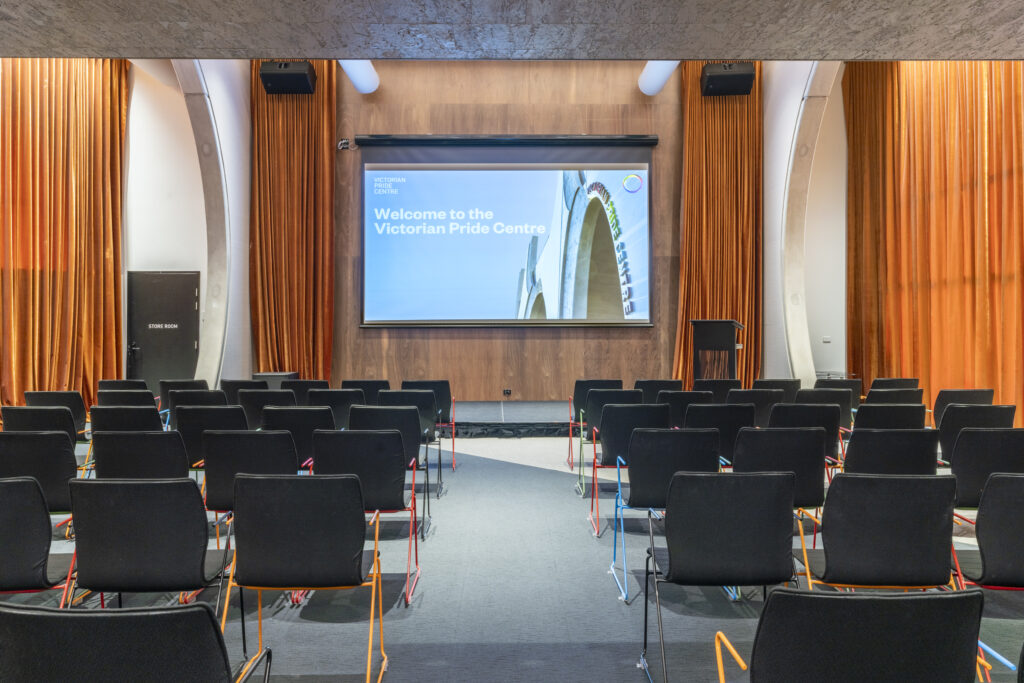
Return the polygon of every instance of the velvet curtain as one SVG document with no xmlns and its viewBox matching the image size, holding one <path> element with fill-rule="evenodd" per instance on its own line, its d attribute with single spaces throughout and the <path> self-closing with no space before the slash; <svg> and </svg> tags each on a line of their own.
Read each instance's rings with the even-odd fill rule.
<svg viewBox="0 0 1024 683">
<path fill-rule="evenodd" d="M 735 319 L 746 327 L 737 335 L 744 348 L 737 352 L 737 377 L 748 387 L 760 372 L 762 347 L 762 129 L 761 64 L 755 62 L 756 78 L 749 96 L 701 96 L 700 75 L 704 62 L 695 61 L 682 63 L 684 145 L 681 205 L 679 304 L 673 374 L 690 386 L 693 371 L 691 319 Z"/>
<path fill-rule="evenodd" d="M 79 390 L 88 406 L 93 403 L 98 379 L 120 377 L 122 373 L 121 237 L 123 160 L 127 106 L 127 62 L 120 60 L 74 59 L 1 59 L 0 64 L 0 403 L 22 404 L 24 390 Z"/>
<path fill-rule="evenodd" d="M 849 148 L 848 205 L 848 366 L 858 377 L 918 376 L 929 403 L 942 388 L 995 388 L 995 402 L 1024 404 L 1024 83 L 1024 65 L 1020 62 L 902 62 L 848 64 L 843 83 Z"/>
<path fill-rule="evenodd" d="M 332 356 L 334 302 L 334 192 L 336 96 L 336 62 L 332 60 L 313 60 L 317 81 L 314 95 L 267 95 L 259 79 L 260 60 L 252 62 L 251 73 L 253 144 L 250 255 L 250 293 L 254 356 L 258 371 L 297 371 L 302 378 L 329 379 Z"/>
</svg>

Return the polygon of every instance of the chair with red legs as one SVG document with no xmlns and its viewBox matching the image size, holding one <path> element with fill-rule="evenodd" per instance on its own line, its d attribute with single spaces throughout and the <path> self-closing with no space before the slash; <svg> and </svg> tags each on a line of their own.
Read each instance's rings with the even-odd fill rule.
<svg viewBox="0 0 1024 683">
<path fill-rule="evenodd" d="M 569 400 L 569 434 L 567 464 L 570 470 L 574 470 L 573 437 L 573 429 L 579 429 L 579 437 L 578 458 L 582 463 L 582 449 L 585 430 L 587 426 L 585 415 L 587 396 L 591 389 L 622 389 L 623 385 L 622 380 L 604 379 L 581 379 L 575 381 L 573 393 Z"/>
<path fill-rule="evenodd" d="M 604 389 L 590 389 L 587 393 L 586 405 L 582 414 L 585 424 L 581 429 L 588 428 L 593 448 L 593 457 L 597 459 L 597 445 L 600 438 L 600 429 L 604 406 L 608 404 L 641 404 L 643 395 L 642 390 Z M 577 493 L 581 496 L 585 496 L 585 491 L 582 450 L 580 456 L 580 466 L 578 474 Z"/>
<path fill-rule="evenodd" d="M 452 446 L 452 460 L 451 467 L 454 471 L 456 467 L 455 442 L 455 400 L 448 380 L 406 380 L 401 383 L 401 390 L 428 390 L 433 391 L 435 399 L 435 406 L 437 413 L 435 428 L 439 431 L 446 428 L 450 431 Z"/>
</svg>

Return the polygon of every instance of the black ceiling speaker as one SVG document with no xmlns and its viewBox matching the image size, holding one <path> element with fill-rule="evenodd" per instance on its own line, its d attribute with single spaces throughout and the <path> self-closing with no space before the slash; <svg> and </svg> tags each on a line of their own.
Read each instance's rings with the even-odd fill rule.
<svg viewBox="0 0 1024 683">
<path fill-rule="evenodd" d="M 262 63 L 260 69 L 260 78 L 267 94 L 313 94 L 315 90 L 316 76 L 313 66 L 310 61 L 267 61 Z"/>
<path fill-rule="evenodd" d="M 755 76 L 754 64 L 750 62 L 735 62 L 733 63 L 718 63 L 706 64 L 702 70 L 700 83 L 702 95 L 707 96 L 730 95 L 749 95 L 752 88 Z"/>
</svg>

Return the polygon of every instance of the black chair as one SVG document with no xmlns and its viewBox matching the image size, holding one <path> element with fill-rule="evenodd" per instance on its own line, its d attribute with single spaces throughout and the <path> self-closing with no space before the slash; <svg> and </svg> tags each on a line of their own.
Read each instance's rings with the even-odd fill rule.
<svg viewBox="0 0 1024 683">
<path fill-rule="evenodd" d="M 979 590 L 933 593 L 880 594 L 812 592 L 781 588 L 767 595 L 754 639 L 749 670 L 751 683 L 774 681 L 849 683 L 869 681 L 947 681 L 951 683 L 973 680 L 977 659 L 979 633 L 983 608 L 983 596 Z M 831 641 L 843 644 L 824 652 L 794 645 L 807 634 L 826 634 Z M 721 649 L 723 643 L 743 669 L 747 666 L 721 631 L 714 638 L 720 680 L 725 680 Z"/>
<path fill-rule="evenodd" d="M 308 391 L 315 389 L 322 390 L 330 388 L 328 380 L 306 379 L 284 379 L 281 383 L 281 390 L 291 390 L 295 395 L 297 406 L 304 406 L 309 405 L 308 400 Z"/>
<path fill-rule="evenodd" d="M 76 477 L 78 472 L 73 443 L 64 431 L 28 432 L 4 431 L 0 433 L 0 478 L 31 477 L 37 480 L 43 492 L 50 514 L 66 513 L 71 510 L 68 482 Z"/>
<path fill-rule="evenodd" d="M 871 389 L 914 389 L 918 388 L 919 384 L 918 378 L 901 378 L 874 378 L 869 388 L 869 394 Z"/>
<path fill-rule="evenodd" d="M 317 431 L 314 435 L 314 471 L 316 475 L 326 474 L 335 475 L 346 474 L 357 475 L 361 484 L 365 513 L 409 513 L 409 525 L 406 584 L 404 588 L 405 604 L 409 605 L 421 572 L 418 562 L 418 540 L 416 512 L 415 459 L 406 461 L 401 432 L 393 430 Z M 405 482 L 406 471 L 413 467 L 412 485 L 407 494 Z"/>
<path fill-rule="evenodd" d="M 437 412 L 434 393 L 430 390 L 380 390 L 377 395 L 379 407 L 391 407 L 412 406 L 417 408 L 419 419 L 419 442 L 424 448 L 424 463 L 428 462 L 429 444 L 437 442 L 437 456 L 438 478 L 436 496 L 440 497 L 444 490 L 443 475 L 441 464 L 440 442 L 436 428 L 436 418 Z"/>
<path fill-rule="evenodd" d="M 826 457 L 831 460 L 837 462 L 840 441 L 839 436 L 840 406 L 830 404 L 776 404 L 772 409 L 769 420 L 769 427 L 821 427 L 825 430 L 826 438 Z"/>
<path fill-rule="evenodd" d="M 244 410 L 249 429 L 258 429 L 262 422 L 263 409 L 267 406 L 296 406 L 294 393 L 289 390 L 265 390 L 239 389 L 238 394 L 238 403 Z"/>
<path fill-rule="evenodd" d="M 978 507 L 975 530 L 978 546 L 977 554 L 953 551 L 958 557 L 955 566 L 961 586 L 967 583 L 993 589 L 1006 588 L 1019 589 L 1024 588 L 1024 502 L 1024 473 L 993 473 L 985 484 Z"/>
<path fill-rule="evenodd" d="M 1005 429 L 1013 427 L 1016 405 L 969 405 L 951 404 L 945 409 L 942 419 L 937 428 L 939 432 L 939 442 L 943 460 L 948 460 L 961 430 L 967 427 Z"/>
<path fill-rule="evenodd" d="M 169 429 L 177 429 L 177 413 L 179 408 L 189 406 L 228 406 L 227 398 L 224 392 L 220 390 L 198 390 L 172 390 L 168 392 Z"/>
<path fill-rule="evenodd" d="M 149 391 L 150 389 L 144 379 L 102 379 L 98 381 L 98 391 L 108 390 L 115 391 L 125 391 L 130 390 Z"/>
<path fill-rule="evenodd" d="M 296 457 L 296 470 L 312 465 L 313 451 L 313 434 L 315 430 L 334 430 L 334 419 L 331 410 L 324 406 L 266 406 L 262 413 L 261 429 L 269 431 L 288 431 L 292 436 L 295 445 Z"/>
<path fill-rule="evenodd" d="M 639 379 L 634 382 L 633 389 L 642 391 L 642 402 L 651 404 L 660 402 L 657 399 L 659 392 L 664 391 L 683 391 L 682 380 L 668 379 Z"/>
<path fill-rule="evenodd" d="M 250 679 L 263 662 L 265 683 L 269 681 L 272 656 L 269 649 L 233 667 L 230 662 L 221 632 L 213 610 L 204 603 L 183 606 L 110 609 L 67 610 L 36 606 L 0 603 L 0 641 L 5 644 L 4 656 L 0 660 L 0 679 L 10 683 L 36 683 L 40 681 L 215 681 L 239 683 Z"/>
<path fill-rule="evenodd" d="M 452 445 L 452 471 L 456 466 L 455 443 L 455 426 L 454 415 L 455 401 L 451 391 L 449 380 L 404 380 L 401 385 L 401 389 L 419 390 L 424 389 L 433 391 L 435 396 L 435 405 L 437 412 L 436 427 L 439 431 L 445 428 L 450 430 Z"/>
<path fill-rule="evenodd" d="M 628 458 L 617 461 L 617 467 L 626 466 L 629 482 L 623 485 L 621 469 L 617 469 L 617 491 L 615 509 L 612 563 L 610 569 L 619 589 L 622 601 L 629 603 L 625 541 L 624 509 L 646 509 L 649 518 L 653 511 L 665 508 L 669 482 L 676 472 L 719 472 L 718 431 L 713 429 L 684 429 L 638 428 L 633 430 L 628 446 Z M 615 566 L 621 553 L 621 581 Z M 619 538 L 622 534 L 621 549 Z"/>
<path fill-rule="evenodd" d="M 864 403 L 869 404 L 918 404 L 923 402 L 923 389 L 917 388 L 904 388 L 898 389 L 894 388 L 892 389 L 870 389 L 865 398 Z"/>
<path fill-rule="evenodd" d="M 719 430 L 719 451 L 724 465 L 730 465 L 733 458 L 736 436 L 741 428 L 755 426 L 755 408 L 753 404 L 692 404 L 688 407 L 684 423 L 684 428 L 714 428 Z"/>
<path fill-rule="evenodd" d="M 872 429 L 856 428 L 852 432 L 843 464 L 843 472 L 865 474 L 919 475 L 933 475 L 937 473 L 936 453 L 938 442 L 938 434 L 935 430 L 922 428 L 912 429 Z"/>
<path fill-rule="evenodd" d="M 796 403 L 811 404 L 837 404 L 840 408 L 840 430 L 847 430 L 851 427 L 852 415 L 853 391 L 839 388 L 826 388 L 824 389 L 802 389 L 797 392 Z"/>
<path fill-rule="evenodd" d="M 95 432 L 93 436 L 95 475 L 96 479 L 164 479 L 187 478 L 189 469 L 185 446 L 178 431 L 160 431 L 151 432 Z"/>
<path fill-rule="evenodd" d="M 966 428 L 961 430 L 953 448 L 950 459 L 951 472 L 957 479 L 957 507 L 978 507 L 984 487 L 990 475 L 997 473 L 1024 473 L 1024 429 L 998 429 Z"/>
<path fill-rule="evenodd" d="M 925 406 L 920 403 L 901 404 L 897 403 L 871 403 L 865 402 L 859 409 L 854 418 L 853 427 L 854 431 L 861 429 L 898 429 L 916 430 L 923 429 L 925 425 Z"/>
<path fill-rule="evenodd" d="M 4 549 L 0 556 L 0 593 L 13 592 L 38 592 L 54 589 L 63 591 L 60 605 L 64 606 L 71 573 L 70 561 L 66 565 L 55 563 L 52 567 L 50 554 L 52 527 L 45 497 L 38 481 L 31 476 L 0 478 L 0 500 L 4 501 L 0 509 L 0 546 Z"/>
<path fill-rule="evenodd" d="M 600 462 L 598 459 L 595 445 L 591 478 L 591 501 L 589 517 L 595 535 L 600 536 L 599 488 L 597 476 L 599 468 L 618 468 L 620 460 L 626 461 L 634 429 L 652 428 L 669 429 L 670 407 L 666 404 L 605 404 L 602 409 L 601 423 L 603 426 L 599 433 L 602 449 Z"/>
<path fill-rule="evenodd" d="M 653 522 L 649 523 L 649 547 L 645 573 L 644 634 L 640 665 L 646 670 L 648 595 L 652 577 L 655 591 L 664 680 L 669 680 L 664 652 L 664 630 L 662 622 L 659 583 L 694 586 L 735 586 L 733 594 L 739 596 L 739 586 L 764 586 L 787 582 L 792 578 L 794 565 L 792 555 L 794 475 L 789 472 L 730 474 L 687 473 L 679 472 L 672 477 L 667 494 L 664 522 L 667 548 L 655 548 Z"/>
<path fill-rule="evenodd" d="M 369 680 L 375 625 L 379 628 L 381 675 L 387 669 L 388 659 L 383 649 L 382 592 L 379 546 L 380 515 L 375 513 L 367 523 L 359 478 L 353 475 L 279 476 L 240 474 L 235 479 L 235 524 L 236 550 L 228 591 L 233 587 L 254 589 L 258 596 L 259 647 L 262 651 L 262 591 L 270 589 L 307 589 L 328 590 L 371 587 L 369 638 L 366 675 Z M 368 525 L 374 532 L 372 552 L 364 550 Z M 245 627 L 243 606 L 241 611 L 243 635 Z M 224 611 L 225 619 L 230 604 L 226 599 Z"/>
<path fill-rule="evenodd" d="M 944 389 L 939 391 L 935 399 L 932 418 L 934 426 L 938 426 L 946 407 L 951 404 L 982 405 L 992 405 L 994 398 L 994 389 Z"/>
<path fill-rule="evenodd" d="M 356 389 L 311 389 L 308 394 L 308 405 L 313 406 L 326 406 L 331 409 L 334 420 L 334 426 L 336 430 L 348 429 L 349 423 L 349 413 L 352 406 L 365 404 L 365 399 L 362 390 Z"/>
<path fill-rule="evenodd" d="M 72 443 L 78 442 L 78 433 L 71 410 L 63 406 L 2 406 L 0 412 L 2 418 L 4 432 L 60 431 L 67 434 Z"/>
<path fill-rule="evenodd" d="M 208 390 L 209 386 L 205 379 L 161 379 L 159 382 L 159 406 L 162 412 L 168 411 L 169 406 L 169 392 L 173 390 Z"/>
<path fill-rule="evenodd" d="M 363 391 L 365 399 L 367 405 L 377 405 L 377 395 L 379 391 L 391 389 L 389 380 L 343 380 L 341 383 L 341 388 L 346 389 L 359 389 Z"/>
<path fill-rule="evenodd" d="M 818 508 L 824 503 L 825 495 L 824 481 L 825 477 L 826 432 L 822 427 L 754 428 L 746 427 L 739 430 L 735 444 L 733 472 L 738 473 L 771 472 L 791 472 L 795 475 L 793 508 Z"/>
<path fill-rule="evenodd" d="M 842 473 L 832 479 L 820 521 L 823 551 L 807 551 L 800 519 L 802 560 L 810 589 L 817 584 L 857 588 L 920 588 L 946 586 L 951 580 L 950 566 L 955 478 L 947 475 L 930 476 L 874 475 Z"/>
<path fill-rule="evenodd" d="M 244 411 L 239 405 L 218 405 L 216 406 L 179 406 L 176 410 L 178 431 L 182 438 L 190 467 L 204 467 L 203 442 L 203 432 L 210 430 L 247 430 L 248 424 Z"/>
<path fill-rule="evenodd" d="M 755 427 L 767 427 L 772 406 L 784 401 L 784 391 L 779 389 L 733 389 L 728 392 L 725 403 L 730 404 L 753 404 L 755 408 Z"/>
<path fill-rule="evenodd" d="M 596 456 L 596 446 L 599 436 L 603 407 L 608 404 L 641 404 L 643 395 L 641 390 L 592 388 L 587 392 L 584 408 L 581 412 L 581 434 L 580 439 L 581 445 L 584 437 L 583 430 L 589 428 L 589 437 L 593 445 L 595 458 Z M 579 456 L 580 460 L 576 490 L 580 496 L 584 496 L 585 488 L 582 449 Z"/>
<path fill-rule="evenodd" d="M 574 466 L 572 442 L 574 428 L 579 428 L 579 458 L 582 468 L 582 444 L 587 423 L 584 412 L 586 407 L 587 395 L 591 389 L 623 389 L 623 384 L 621 380 L 609 379 L 584 379 L 575 381 L 572 395 L 569 400 L 569 444 L 567 462 L 571 471 Z"/>
<path fill-rule="evenodd" d="M 789 379 L 767 379 L 755 379 L 752 384 L 752 389 L 779 389 L 783 390 L 784 394 L 783 402 L 790 403 L 794 402 L 796 397 L 796 393 L 801 387 L 801 381 L 799 378 Z"/>
<path fill-rule="evenodd" d="M 862 380 L 855 378 L 851 379 L 843 378 L 820 378 L 815 381 L 814 389 L 849 389 L 851 393 L 851 408 L 855 409 L 859 408 L 861 401 L 861 397 L 864 393 Z"/>
<path fill-rule="evenodd" d="M 738 379 L 694 379 L 692 391 L 709 391 L 713 393 L 713 403 L 725 403 L 729 391 L 735 389 L 742 389 L 742 382 Z"/>
<path fill-rule="evenodd" d="M 220 379 L 220 388 L 225 394 L 229 405 L 239 405 L 238 398 L 238 391 L 241 389 L 258 390 L 267 390 L 269 387 L 267 380 L 257 379 Z"/>
<path fill-rule="evenodd" d="M 90 413 L 92 431 L 160 431 L 166 427 L 155 405 L 150 406 L 93 406 Z"/>
<path fill-rule="evenodd" d="M 148 390 L 99 390 L 97 393 L 97 405 L 102 406 L 156 406 L 156 400 L 153 394 Z"/>
<path fill-rule="evenodd" d="M 670 427 L 680 429 L 684 426 L 686 410 L 690 404 L 708 404 L 713 403 L 713 394 L 709 391 L 663 391 L 658 393 L 656 402 L 668 404 L 670 408 Z"/>
<path fill-rule="evenodd" d="M 76 440 L 83 440 L 86 432 L 87 414 L 86 408 L 81 395 L 78 391 L 24 391 L 25 406 L 36 407 L 54 406 L 55 407 L 62 406 L 67 408 L 71 411 L 76 431 Z"/>
</svg>

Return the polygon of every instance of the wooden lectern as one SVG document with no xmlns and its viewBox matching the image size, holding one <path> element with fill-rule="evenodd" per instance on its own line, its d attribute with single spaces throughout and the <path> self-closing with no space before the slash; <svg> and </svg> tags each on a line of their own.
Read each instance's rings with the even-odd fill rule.
<svg viewBox="0 0 1024 683">
<path fill-rule="evenodd" d="M 745 329 L 743 325 L 734 320 L 690 320 L 693 330 L 693 379 L 736 379 L 736 350 L 742 346 L 736 343 L 736 331 Z"/>
</svg>

